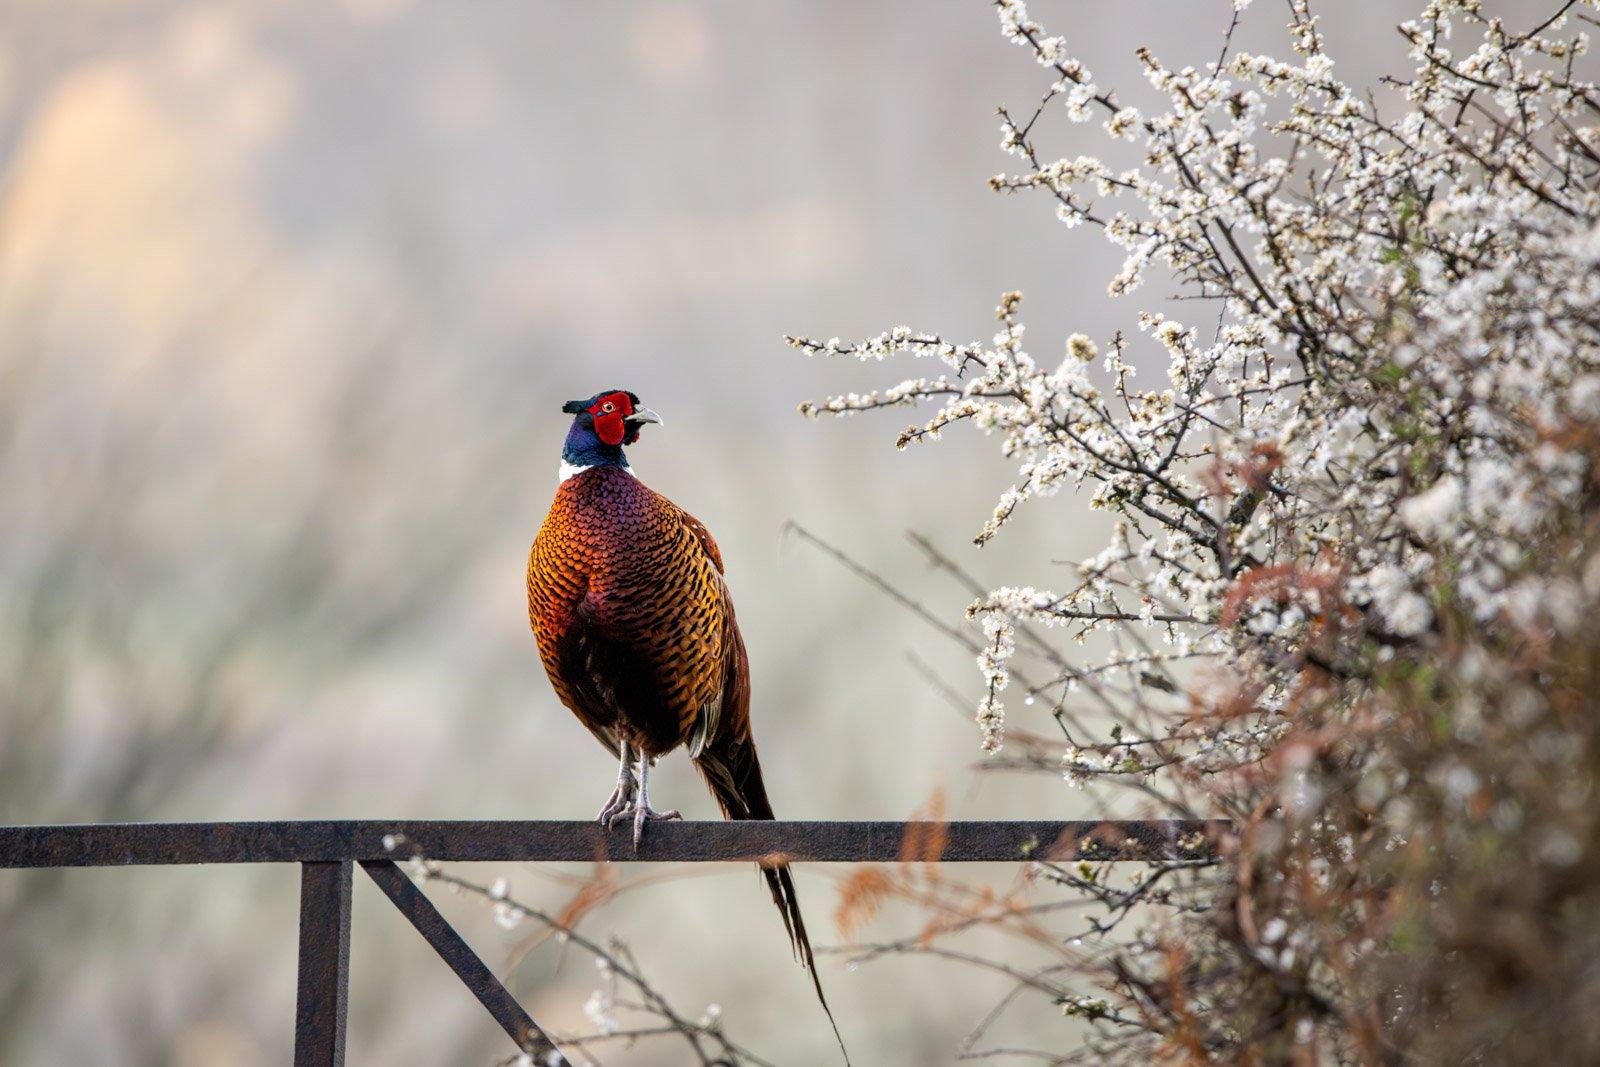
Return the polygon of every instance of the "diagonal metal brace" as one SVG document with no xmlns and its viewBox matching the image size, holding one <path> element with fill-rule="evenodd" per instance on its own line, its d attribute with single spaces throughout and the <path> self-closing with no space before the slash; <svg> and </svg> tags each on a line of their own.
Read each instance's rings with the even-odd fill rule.
<svg viewBox="0 0 1600 1067">
<path fill-rule="evenodd" d="M 460 935 L 444 918 L 420 888 L 391 860 L 363 860 L 360 865 L 490 1013 L 521 1050 L 547 1058 L 538 1062 L 556 1067 L 570 1067 L 566 1058 Z"/>
</svg>

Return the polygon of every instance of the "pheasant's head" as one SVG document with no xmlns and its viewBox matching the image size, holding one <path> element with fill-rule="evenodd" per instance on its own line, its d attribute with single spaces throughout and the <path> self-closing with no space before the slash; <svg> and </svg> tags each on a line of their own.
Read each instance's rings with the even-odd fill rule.
<svg viewBox="0 0 1600 1067">
<path fill-rule="evenodd" d="M 574 416 L 563 450 L 563 479 L 578 470 L 601 465 L 627 467 L 627 461 L 621 449 L 636 442 L 644 423 L 662 424 L 662 419 L 656 413 L 640 405 L 638 395 L 625 390 L 605 390 L 586 400 L 568 401 L 562 410 Z"/>
</svg>

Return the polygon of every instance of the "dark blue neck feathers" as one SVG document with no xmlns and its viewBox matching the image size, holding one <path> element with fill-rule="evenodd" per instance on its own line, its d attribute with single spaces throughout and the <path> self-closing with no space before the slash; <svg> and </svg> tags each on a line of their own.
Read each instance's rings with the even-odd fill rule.
<svg viewBox="0 0 1600 1067">
<path fill-rule="evenodd" d="M 608 466 L 627 468 L 628 462 L 621 445 L 609 445 L 602 441 L 593 429 L 592 420 L 581 418 L 574 421 L 566 438 L 562 455 L 563 462 L 575 467 Z"/>
</svg>

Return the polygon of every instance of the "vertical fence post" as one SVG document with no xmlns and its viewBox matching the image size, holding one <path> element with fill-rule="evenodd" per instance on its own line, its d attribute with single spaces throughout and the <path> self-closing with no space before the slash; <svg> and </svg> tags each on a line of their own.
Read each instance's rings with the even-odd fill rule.
<svg viewBox="0 0 1600 1067">
<path fill-rule="evenodd" d="M 294 1067 L 343 1067 L 346 1037 L 351 922 L 352 862 L 302 862 L 299 960 Z"/>
</svg>

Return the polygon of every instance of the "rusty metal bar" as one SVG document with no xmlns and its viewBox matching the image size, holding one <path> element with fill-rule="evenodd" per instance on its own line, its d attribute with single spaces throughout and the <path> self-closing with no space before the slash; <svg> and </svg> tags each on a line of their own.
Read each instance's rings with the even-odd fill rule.
<svg viewBox="0 0 1600 1067">
<path fill-rule="evenodd" d="M 424 893 L 392 860 L 362 861 L 362 867 L 482 1004 L 522 1051 L 547 1057 L 554 1052 L 555 1059 L 541 1059 L 537 1062 L 567 1067 L 567 1061 L 519 1003 L 450 924 L 442 916 Z"/>
<path fill-rule="evenodd" d="M 944 862 L 1007 862 L 1049 854 L 1054 858 L 1147 861 L 1210 858 L 1219 837 L 1232 829 L 1227 821 L 1006 821 L 927 824 L 884 821 L 834 822 L 672 822 L 651 824 L 641 849 L 635 854 L 627 827 L 608 833 L 589 821 L 448 821 L 371 820 L 19 826 L 0 827 L 0 868 L 275 862 L 328 863 L 406 858 L 418 854 L 440 861 L 616 861 L 683 862 L 730 861 L 780 853 L 798 862 L 880 862 L 897 860 L 908 832 L 944 836 Z"/>
<path fill-rule="evenodd" d="M 294 1067 L 344 1067 L 349 980 L 352 886 L 352 864 L 348 861 L 312 862 L 302 864 L 297 1012 Z"/>
</svg>

